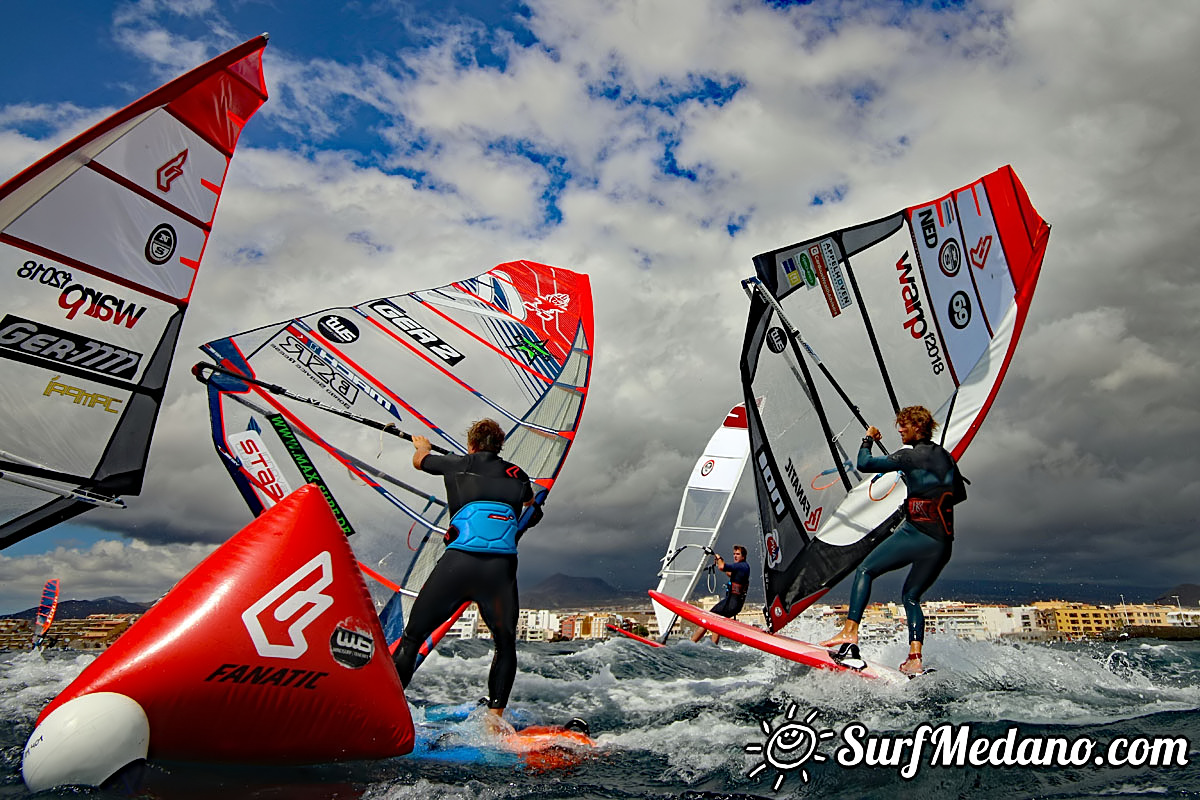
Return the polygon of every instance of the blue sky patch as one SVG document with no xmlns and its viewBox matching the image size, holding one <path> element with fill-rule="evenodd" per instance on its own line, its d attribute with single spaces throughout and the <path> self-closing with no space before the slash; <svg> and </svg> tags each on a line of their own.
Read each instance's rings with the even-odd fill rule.
<svg viewBox="0 0 1200 800">
<path fill-rule="evenodd" d="M 849 190 L 848 184 L 840 184 L 817 192 L 813 196 L 810 202 L 810 206 L 819 206 L 841 202 L 845 197 Z"/>
</svg>

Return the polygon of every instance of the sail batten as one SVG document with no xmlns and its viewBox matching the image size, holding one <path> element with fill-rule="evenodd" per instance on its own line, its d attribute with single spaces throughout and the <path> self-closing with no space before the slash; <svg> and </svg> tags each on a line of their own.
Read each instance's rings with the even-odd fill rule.
<svg viewBox="0 0 1200 800">
<path fill-rule="evenodd" d="M 1019 338 L 1048 237 L 1049 227 L 1037 214 L 1011 168 L 1006 167 L 933 200 L 884 217 L 758 255 L 754 259 L 756 276 L 745 281 L 751 301 L 740 366 L 745 397 L 767 397 L 764 409 L 749 408 L 751 453 L 764 540 L 767 617 L 776 631 L 855 568 L 899 524 L 905 487 L 892 476 L 863 475 L 856 471 L 857 437 L 872 423 L 884 431 L 884 452 L 901 446 L 890 424 L 901 406 L 926 405 L 942 423 L 945 446 L 957 457 L 965 451 L 996 395 Z"/>
</svg>

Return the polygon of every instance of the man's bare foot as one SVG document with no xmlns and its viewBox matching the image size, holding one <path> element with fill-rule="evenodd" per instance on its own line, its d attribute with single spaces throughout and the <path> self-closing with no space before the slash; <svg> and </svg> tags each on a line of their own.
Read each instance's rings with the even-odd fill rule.
<svg viewBox="0 0 1200 800">
<path fill-rule="evenodd" d="M 845 644 L 858 644 L 858 636 L 840 632 L 830 639 L 820 643 L 820 646 L 828 648 L 836 647 Z"/>
<path fill-rule="evenodd" d="M 482 716 L 482 721 L 486 730 L 493 735 L 504 737 L 514 733 L 514 729 L 512 725 L 501 716 L 501 712 L 489 708 Z"/>
<path fill-rule="evenodd" d="M 909 654 L 908 658 L 900 665 L 899 670 L 906 675 L 920 675 L 923 671 L 923 664 L 921 655 L 917 654 Z"/>
</svg>

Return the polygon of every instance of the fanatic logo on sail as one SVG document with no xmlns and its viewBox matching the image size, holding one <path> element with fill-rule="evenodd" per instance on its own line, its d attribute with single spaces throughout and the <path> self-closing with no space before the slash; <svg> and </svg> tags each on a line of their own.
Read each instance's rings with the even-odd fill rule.
<svg viewBox="0 0 1200 800">
<path fill-rule="evenodd" d="M 185 149 L 157 169 L 156 173 L 157 183 L 157 188 L 164 193 L 169 191 L 173 182 L 183 175 L 183 166 L 188 156 L 188 150 Z"/>
</svg>

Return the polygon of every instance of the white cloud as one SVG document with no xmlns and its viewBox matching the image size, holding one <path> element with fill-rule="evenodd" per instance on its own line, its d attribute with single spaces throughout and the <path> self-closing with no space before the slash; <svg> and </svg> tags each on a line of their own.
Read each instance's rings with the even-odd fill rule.
<svg viewBox="0 0 1200 800">
<path fill-rule="evenodd" d="M 58 547 L 48 553 L 12 558 L 0 554 L 0 607 L 14 611 L 36 606 L 45 580 L 53 576 L 60 580 L 60 600 L 121 596 L 127 600 L 143 602 L 156 600 L 213 550 L 212 545 L 150 544 L 135 539 L 127 541 L 102 540 L 86 548 Z"/>
<path fill-rule="evenodd" d="M 514 258 L 527 258 L 590 273 L 598 318 L 594 383 L 577 446 L 550 501 L 547 520 L 522 548 L 525 567 L 576 574 L 588 568 L 573 553 L 594 553 L 611 581 L 648 586 L 672 524 L 688 469 L 712 430 L 741 392 L 736 371 L 747 304 L 739 286 L 754 254 L 816 233 L 882 216 L 1012 162 L 1053 230 L 1045 267 L 1010 377 L 965 463 L 976 486 L 966 512 L 977 535 L 963 537 L 955 558 L 1019 573 L 1048 545 L 1049 530 L 1109 528 L 1118 501 L 1160 508 L 1158 536 L 1196 536 L 1180 502 L 1190 461 L 1163 443 L 1196 436 L 1198 269 L 1193 255 L 1200 186 L 1200 113 L 1186 69 L 1200 41 L 1200 13 L 1185 4 L 1156 4 L 1154 13 L 1131 15 L 1121 2 L 984 3 L 960 12 L 909 11 L 894 25 L 888 5 L 850 3 L 774 8 L 731 1 L 670 3 L 530 3 L 528 24 L 539 43 L 526 48 L 503 34 L 489 41 L 508 58 L 505 70 L 463 65 L 479 27 L 445 29 L 435 45 L 394 55 L 380 50 L 340 62 L 273 40 L 264 62 L 272 99 L 250 126 L 268 126 L 281 145 L 242 148 L 234 159 L 161 417 L 145 492 L 120 519 L 111 513 L 97 523 L 158 538 L 221 540 L 246 519 L 210 448 L 201 394 L 185 371 L 200 341 L 317 308 L 442 283 Z M 171 30 L 180 9 L 140 3 L 118 19 L 118 42 L 163 68 L 177 71 L 211 56 L 229 35 L 218 10 L 196 7 L 215 33 L 204 41 Z M 22 167 L 35 143 L 10 131 L 22 108 L 0 108 L 0 162 Z M 561 158 L 560 224 L 544 224 L 544 192 L 557 178 L 535 158 Z M 330 150 L 367 109 L 373 129 L 354 138 L 364 149 Z M 664 172 L 668 143 L 678 165 L 697 174 L 694 182 Z M 717 100 L 696 89 L 706 80 L 737 91 Z M 741 497 L 730 520 L 746 526 L 751 500 Z"/>
</svg>

